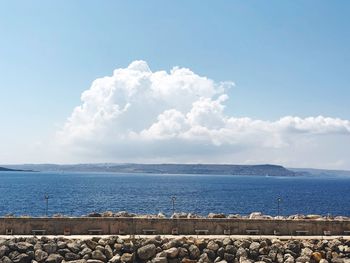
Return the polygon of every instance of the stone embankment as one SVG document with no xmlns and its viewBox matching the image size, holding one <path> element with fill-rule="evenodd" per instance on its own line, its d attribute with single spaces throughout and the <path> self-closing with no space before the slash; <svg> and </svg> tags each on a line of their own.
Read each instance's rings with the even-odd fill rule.
<svg viewBox="0 0 350 263">
<path fill-rule="evenodd" d="M 186 218 L 190 219 L 195 218 L 210 218 L 208 219 L 216 218 L 239 219 L 277 219 L 298 220 L 302 219 L 317 220 L 321 220 L 325 219 L 330 220 L 349 220 L 350 217 L 342 216 L 333 216 L 329 215 L 325 216 L 314 214 L 305 215 L 301 214 L 298 214 L 286 216 L 280 216 L 282 215 L 276 216 L 266 215 L 260 212 L 253 212 L 247 215 L 233 214 L 228 214 L 228 215 L 221 213 L 210 213 L 206 216 L 191 213 L 181 212 L 177 212 L 169 217 L 177 219 L 182 218 L 182 219 Z M 82 217 L 126 217 L 149 218 L 168 218 L 162 213 L 154 215 L 150 214 L 142 215 L 131 213 L 126 211 L 114 212 L 110 211 L 106 211 L 102 213 L 91 213 Z M 55 217 L 59 217 L 64 215 L 55 215 Z"/>
<path fill-rule="evenodd" d="M 22 238 L 0 239 L 0 263 L 63 263 L 67 262 L 76 263 L 117 263 L 122 262 L 129 263 L 133 262 L 148 263 L 188 263 L 203 262 L 228 263 L 232 262 L 243 263 L 259 262 L 264 263 L 278 262 L 283 263 L 305 262 L 316 263 L 350 263 L 350 240 L 335 239 L 329 240 L 294 240 L 282 241 L 278 239 L 232 239 L 228 237 L 219 239 L 184 237 L 168 238 L 158 236 L 153 238 L 122 239 L 116 236 L 104 238 L 81 239 L 77 240 L 58 237 L 53 239 L 45 237 L 38 238 L 34 237 Z"/>
</svg>

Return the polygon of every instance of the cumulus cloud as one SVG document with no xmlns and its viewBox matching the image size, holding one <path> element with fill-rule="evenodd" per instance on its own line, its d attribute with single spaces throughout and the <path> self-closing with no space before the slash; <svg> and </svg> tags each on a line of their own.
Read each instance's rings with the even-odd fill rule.
<svg viewBox="0 0 350 263">
<path fill-rule="evenodd" d="M 90 160 L 155 162 L 159 161 L 180 162 L 275 162 L 288 163 L 288 159 L 298 163 L 298 157 L 292 154 L 307 150 L 334 137 L 341 142 L 344 135 L 348 141 L 350 135 L 350 121 L 320 116 L 304 118 L 287 116 L 275 121 L 256 120 L 249 118 L 236 118 L 225 113 L 225 107 L 229 100 L 227 90 L 235 86 L 233 82 L 216 82 L 206 77 L 200 76 L 186 68 L 174 67 L 170 72 L 162 71 L 152 72 L 146 61 L 134 61 L 128 67 L 115 70 L 111 76 L 96 79 L 88 90 L 84 91 L 81 97 L 81 105 L 76 107 L 57 136 L 60 145 L 69 152 L 83 156 L 88 156 Z M 300 161 L 304 158 L 301 152 Z"/>
</svg>

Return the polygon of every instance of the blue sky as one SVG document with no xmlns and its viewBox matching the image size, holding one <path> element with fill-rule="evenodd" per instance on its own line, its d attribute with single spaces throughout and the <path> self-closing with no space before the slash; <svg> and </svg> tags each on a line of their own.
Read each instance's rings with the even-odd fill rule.
<svg viewBox="0 0 350 263">
<path fill-rule="evenodd" d="M 0 40 L 1 104 L 0 118 L 2 125 L 0 142 L 3 146 L 3 162 L 13 162 L 40 161 L 40 155 L 35 159 L 17 156 L 22 143 L 37 142 L 44 138 L 49 138 L 64 124 L 76 106 L 80 105 L 80 97 L 83 91 L 88 89 L 94 79 L 109 75 L 117 68 L 126 68 L 133 60 L 145 60 L 152 71 L 169 70 L 175 66 L 186 67 L 198 75 L 207 77 L 216 81 L 233 81 L 236 85 L 225 93 L 231 98 L 225 104 L 225 112 L 228 116 L 243 117 L 268 121 L 274 121 L 285 116 L 297 116 L 301 118 L 322 116 L 350 120 L 349 100 L 350 92 L 348 85 L 350 78 L 350 47 L 349 20 L 350 2 L 344 1 L 139 1 L 2 1 L 0 5 Z M 52 161 L 64 161 L 59 158 L 52 158 Z"/>
</svg>

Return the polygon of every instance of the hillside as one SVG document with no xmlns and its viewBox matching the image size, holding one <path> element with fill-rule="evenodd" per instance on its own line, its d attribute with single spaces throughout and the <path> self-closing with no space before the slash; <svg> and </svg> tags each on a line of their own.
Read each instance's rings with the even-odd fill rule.
<svg viewBox="0 0 350 263">
<path fill-rule="evenodd" d="M 256 176 L 293 176 L 298 175 L 298 173 L 287 169 L 282 166 L 269 164 L 259 165 L 243 165 L 209 164 L 120 164 L 106 163 L 104 164 L 78 164 L 68 165 L 46 164 L 37 164 L 17 165 L 7 166 L 8 168 L 19 169 L 27 169 L 39 171 L 62 172 L 105 172 L 128 173 L 142 173 L 165 174 L 210 174 L 233 175 Z"/>
</svg>

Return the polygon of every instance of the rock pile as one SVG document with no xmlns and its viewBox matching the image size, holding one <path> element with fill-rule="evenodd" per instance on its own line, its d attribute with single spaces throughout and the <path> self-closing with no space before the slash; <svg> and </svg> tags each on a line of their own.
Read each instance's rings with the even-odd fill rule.
<svg viewBox="0 0 350 263">
<path fill-rule="evenodd" d="M 250 263 L 254 262 L 269 263 L 275 262 L 282 263 L 306 262 L 317 263 L 350 263 L 350 240 L 335 239 L 331 240 L 294 240 L 282 241 L 278 239 L 230 239 L 229 237 L 217 239 L 185 237 L 180 237 L 171 239 L 159 236 L 152 238 L 122 239 L 115 236 L 106 238 L 95 237 L 91 239 L 81 239 L 77 240 L 58 237 L 53 239 L 42 237 L 0 239 L 0 263 L 63 263 L 67 262 L 76 263 L 117 263 L 121 262 L 130 263 L 134 262 L 147 263 L 193 263 L 197 262 L 230 263 Z"/>
</svg>

